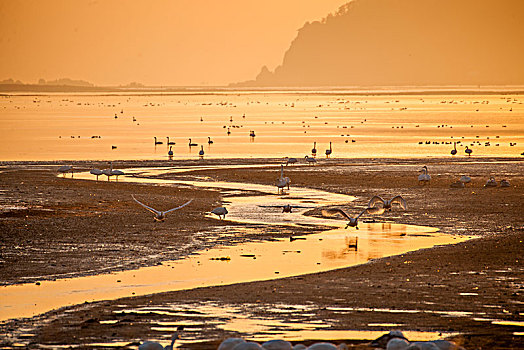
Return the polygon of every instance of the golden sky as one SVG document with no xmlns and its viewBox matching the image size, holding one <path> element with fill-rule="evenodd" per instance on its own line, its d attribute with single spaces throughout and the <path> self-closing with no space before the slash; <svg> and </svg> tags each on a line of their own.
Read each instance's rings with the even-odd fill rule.
<svg viewBox="0 0 524 350">
<path fill-rule="evenodd" d="M 67 78 L 87 80 L 97 85 L 119 85 L 135 81 L 148 85 L 222 85 L 234 82 L 253 79 L 264 64 L 272 69 L 281 63 L 283 56 L 300 27 L 307 21 L 319 20 L 349 0 L 156 0 L 148 1 L 126 0 L 0 0 L 0 80 L 11 78 L 33 84 L 40 78 L 48 80 Z"/>
</svg>

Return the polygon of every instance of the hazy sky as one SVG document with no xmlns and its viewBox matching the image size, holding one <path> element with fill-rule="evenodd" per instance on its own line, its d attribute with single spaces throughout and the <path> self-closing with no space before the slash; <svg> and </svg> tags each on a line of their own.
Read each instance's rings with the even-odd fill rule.
<svg viewBox="0 0 524 350">
<path fill-rule="evenodd" d="M 40 78 L 48 80 L 62 78 L 83 79 L 99 85 L 118 85 L 135 81 L 150 85 L 221 85 L 255 78 L 264 64 L 272 69 L 281 63 L 285 52 L 296 35 L 296 31 L 307 21 L 319 20 L 349 0 L 155 0 L 149 1 L 115 0 L 0 0 L 0 80 L 11 78 L 34 83 Z"/>
</svg>

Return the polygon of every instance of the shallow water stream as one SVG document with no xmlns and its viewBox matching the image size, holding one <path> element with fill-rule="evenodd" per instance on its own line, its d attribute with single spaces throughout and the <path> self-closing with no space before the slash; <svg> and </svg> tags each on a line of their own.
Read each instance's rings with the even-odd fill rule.
<svg viewBox="0 0 524 350">
<path fill-rule="evenodd" d="M 164 180 L 142 177 L 156 175 L 162 172 L 176 172 L 178 169 L 129 169 L 125 172 L 130 174 L 118 180 L 167 185 L 177 184 L 219 188 L 225 191 L 256 191 L 262 194 L 257 196 L 239 195 L 227 197 L 228 220 L 247 223 L 290 225 L 320 225 L 332 228 L 317 234 L 278 239 L 274 241 L 245 243 L 233 246 L 219 246 L 187 257 L 181 260 L 165 262 L 161 265 L 113 273 L 43 282 L 39 285 L 27 284 L 0 287 L 0 321 L 12 318 L 28 317 L 61 307 L 81 303 L 201 287 L 271 279 L 329 270 L 365 263 L 369 260 L 434 246 L 461 242 L 467 238 L 440 234 L 434 228 L 388 223 L 359 223 L 359 231 L 354 228 L 344 229 L 345 221 L 304 216 L 304 212 L 312 208 L 325 205 L 347 203 L 355 197 L 312 189 L 292 187 L 286 195 L 276 195 L 276 186 L 221 182 Z M 282 213 L 280 206 L 288 203 L 299 207 L 292 213 Z M 75 174 L 75 178 L 94 180 L 94 176 L 87 173 Z M 140 173 L 140 177 L 130 175 Z M 137 204 L 137 210 L 142 210 Z"/>
</svg>

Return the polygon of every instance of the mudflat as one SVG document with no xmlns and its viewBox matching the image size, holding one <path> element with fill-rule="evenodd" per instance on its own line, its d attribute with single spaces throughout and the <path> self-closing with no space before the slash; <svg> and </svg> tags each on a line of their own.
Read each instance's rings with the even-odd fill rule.
<svg viewBox="0 0 524 350">
<path fill-rule="evenodd" d="M 223 339 L 231 336 L 258 337 L 256 330 L 234 331 L 222 326 L 230 314 L 204 317 L 202 310 L 209 307 L 233 310 L 249 319 L 259 319 L 278 324 L 295 324 L 297 329 L 321 321 L 323 329 L 388 331 L 392 329 L 445 332 L 467 349 L 518 349 L 524 347 L 522 328 L 524 236 L 523 217 L 524 163 L 518 158 L 434 158 L 430 159 L 322 159 L 317 166 L 287 166 L 285 175 L 291 178 L 291 194 L 294 186 L 308 187 L 357 196 L 347 207 L 349 211 L 365 206 L 374 194 L 386 198 L 400 194 L 408 201 L 408 211 L 395 210 L 376 219 L 381 221 L 434 227 L 445 233 L 478 237 L 459 244 L 436 247 L 371 261 L 362 265 L 325 272 L 267 281 L 195 289 L 83 304 L 52 311 L 32 318 L 5 321 L 1 326 L 1 345 L 8 347 L 18 343 L 31 347 L 66 345 L 87 349 L 95 344 L 117 344 L 134 349 L 140 341 L 165 337 L 155 325 L 186 325 L 180 344 L 188 348 L 214 348 Z M 45 280 L 90 275 L 154 265 L 221 244 L 234 244 L 240 241 L 265 240 L 315 232 L 313 228 L 252 226 L 260 232 L 253 236 L 239 229 L 246 225 L 223 220 L 216 220 L 203 215 L 224 201 L 221 191 L 187 186 L 158 186 L 120 181 L 91 181 L 58 177 L 56 163 L 3 163 L 0 175 L 1 197 L 0 227 L 1 247 L 0 274 L 2 284 L 34 283 Z M 274 167 L 211 169 L 160 175 L 164 178 L 200 178 L 272 185 L 278 176 Z M 177 206 L 192 198 L 194 202 L 182 211 L 171 212 L 165 222 L 156 225 L 151 214 L 133 202 L 131 194 L 164 208 Z M 182 161 L 175 165 L 279 164 L 277 159 Z M 120 168 L 174 166 L 166 162 L 130 162 L 119 162 Z M 368 349 L 367 340 L 332 338 L 335 343 L 344 342 L 354 348 Z M 432 179 L 430 184 L 420 185 L 416 179 L 423 164 L 427 165 Z M 491 176 L 509 181 L 510 187 L 483 187 Z M 463 173 L 473 180 L 464 188 L 449 188 Z M 73 167 L 86 170 L 99 166 L 98 162 L 77 162 Z M 279 327 L 275 324 L 273 337 L 278 338 Z M 319 208 L 306 215 L 322 215 Z M 177 312 L 153 312 L 171 309 Z"/>
</svg>

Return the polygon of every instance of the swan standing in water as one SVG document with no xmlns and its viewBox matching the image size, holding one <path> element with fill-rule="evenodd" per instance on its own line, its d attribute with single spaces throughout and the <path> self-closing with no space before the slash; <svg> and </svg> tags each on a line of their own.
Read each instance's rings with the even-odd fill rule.
<svg viewBox="0 0 524 350">
<path fill-rule="evenodd" d="M 173 157 L 174 153 L 172 149 L 172 147 L 171 145 L 168 152 L 168 156 L 171 158 Z"/>
<path fill-rule="evenodd" d="M 455 149 L 451 150 L 451 155 L 455 155 L 457 154 L 456 143 L 455 141 L 454 144 L 454 148 Z"/>
<path fill-rule="evenodd" d="M 314 157 L 310 157 L 307 155 L 304 157 L 306 161 L 309 165 L 313 165 L 317 162 L 315 158 Z"/>
<path fill-rule="evenodd" d="M 375 207 L 380 203 L 385 210 L 390 211 L 391 211 L 393 203 L 394 204 L 398 204 L 402 209 L 406 210 L 407 208 L 407 204 L 403 197 L 399 195 L 395 196 L 391 199 L 389 200 L 385 200 L 379 196 L 375 195 L 376 196 L 372 197 L 368 204 L 368 207 Z"/>
<path fill-rule="evenodd" d="M 423 174 L 420 174 L 418 177 L 419 184 L 420 183 L 425 184 L 430 182 L 431 178 L 431 177 L 428 173 L 428 171 L 427 166 L 423 166 L 423 169 L 420 171 L 423 171 Z"/>
<path fill-rule="evenodd" d="M 204 158 L 204 154 L 205 154 L 203 147 L 203 145 L 201 145 L 201 150 L 199 152 L 199 158 L 202 159 Z"/>
<path fill-rule="evenodd" d="M 125 175 L 124 171 L 113 169 L 113 161 L 109 162 L 111 168 L 102 170 L 102 173 L 108 177 L 108 181 L 110 181 L 110 177 L 112 176 L 116 176 L 116 180 L 118 181 L 118 176 L 123 175 Z"/>
<path fill-rule="evenodd" d="M 179 339 L 179 332 L 183 330 L 183 326 L 178 326 L 176 331 L 175 332 L 172 336 L 171 340 L 171 344 L 165 347 L 164 347 L 160 344 L 158 342 L 146 341 L 140 345 L 139 344 L 138 350 L 172 350 L 176 340 Z"/>
<path fill-rule="evenodd" d="M 281 166 L 280 177 L 276 180 L 277 191 L 279 194 L 283 193 L 284 187 L 288 186 L 287 187 L 287 188 L 289 191 L 290 179 L 291 178 L 282 176 L 285 174 L 284 173 L 283 171 L 284 167 L 282 163 Z"/>
<path fill-rule="evenodd" d="M 227 208 L 223 207 L 217 207 L 211 211 L 211 213 L 216 215 L 221 219 L 225 219 L 226 214 L 228 214 L 228 212 Z"/>
<path fill-rule="evenodd" d="M 329 145 L 329 150 L 328 148 L 325 152 L 326 156 L 326 158 L 329 158 L 332 153 L 332 142 L 330 142 Z"/>
<path fill-rule="evenodd" d="M 385 212 L 385 208 L 371 207 L 373 208 L 368 207 L 363 210 L 355 217 L 351 217 L 343 210 L 338 208 L 322 210 L 322 215 L 329 217 L 332 217 L 340 214 L 349 220 L 345 228 L 354 227 L 358 230 L 358 220 L 362 215 L 366 213 L 372 215 L 379 215 Z"/>
<path fill-rule="evenodd" d="M 94 169 L 90 170 L 90 174 L 95 175 L 96 177 L 97 182 L 99 176 L 104 174 L 102 170 L 96 168 L 92 168 Z"/>
<path fill-rule="evenodd" d="M 63 177 L 65 177 L 66 173 L 71 172 L 72 178 L 73 176 L 73 167 L 70 165 L 66 165 L 59 167 L 57 170 L 58 172 L 63 174 Z"/>
<path fill-rule="evenodd" d="M 191 203 L 194 200 L 192 199 L 182 205 L 178 207 L 174 208 L 164 211 L 160 211 L 148 206 L 143 203 L 139 202 L 132 194 L 132 197 L 135 201 L 146 209 L 155 214 L 154 220 L 159 222 L 164 221 L 167 213 L 180 209 Z"/>
<path fill-rule="evenodd" d="M 311 151 L 313 157 L 315 157 L 317 152 L 316 147 L 316 143 L 315 141 L 313 147 Z"/>
</svg>

